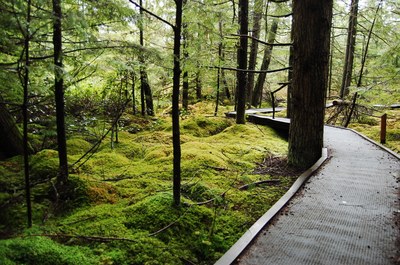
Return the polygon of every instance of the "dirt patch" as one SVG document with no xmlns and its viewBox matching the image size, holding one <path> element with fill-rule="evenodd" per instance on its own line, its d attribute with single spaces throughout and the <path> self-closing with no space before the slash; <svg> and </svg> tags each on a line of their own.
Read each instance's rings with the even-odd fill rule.
<svg viewBox="0 0 400 265">
<path fill-rule="evenodd" d="M 287 157 L 278 157 L 270 155 L 270 156 L 265 157 L 263 161 L 260 163 L 256 163 L 258 164 L 257 168 L 253 171 L 253 174 L 267 175 L 274 176 L 280 176 L 295 177 L 299 176 L 303 173 L 304 169 L 297 168 L 292 166 L 288 164 L 288 160 Z"/>
</svg>

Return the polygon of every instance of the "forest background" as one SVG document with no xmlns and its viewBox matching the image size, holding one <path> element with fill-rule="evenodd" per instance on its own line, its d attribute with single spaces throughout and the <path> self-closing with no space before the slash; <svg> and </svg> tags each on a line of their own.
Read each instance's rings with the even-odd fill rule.
<svg viewBox="0 0 400 265">
<path fill-rule="evenodd" d="M 54 0 L 22 1 L 1 1 L 0 70 L 0 121 L 1 125 L 0 200 L 0 263 L 10 264 L 211 264 L 221 256 L 255 220 L 280 197 L 295 179 L 296 173 L 288 172 L 286 166 L 273 161 L 284 161 L 287 154 L 287 140 L 271 129 L 249 124 L 241 125 L 223 117 L 225 111 L 233 110 L 238 103 L 237 97 L 239 30 L 239 5 L 234 1 L 124 1 Z M 400 8 L 397 1 L 354 1 L 335 1 L 331 39 L 329 82 L 327 103 L 336 100 L 336 105 L 326 109 L 326 122 L 356 129 L 379 141 L 379 122 L 381 114 L 388 113 L 387 146 L 398 152 L 400 147 L 399 111 L 389 106 L 400 103 L 399 75 L 400 67 Z M 245 100 L 246 107 L 267 107 L 278 105 L 289 109 L 279 114 L 290 116 L 291 34 L 291 1 L 273 1 L 255 0 L 248 2 L 248 54 Z M 177 205 L 176 182 L 173 138 L 174 126 L 172 118 L 180 121 L 181 137 L 178 143 L 182 158 L 179 180 L 179 208 L 171 205 Z M 353 58 L 349 68 L 348 49 L 351 36 L 354 40 Z M 286 168 L 277 175 L 267 169 L 275 167 Z M 177 20 L 178 4 L 182 4 L 182 21 Z M 350 38 L 352 18 L 356 18 L 356 25 Z M 180 69 L 181 82 L 173 73 Z M 260 180 L 270 185 L 256 185 Z M 273 96 L 269 93 L 282 88 Z"/>
</svg>

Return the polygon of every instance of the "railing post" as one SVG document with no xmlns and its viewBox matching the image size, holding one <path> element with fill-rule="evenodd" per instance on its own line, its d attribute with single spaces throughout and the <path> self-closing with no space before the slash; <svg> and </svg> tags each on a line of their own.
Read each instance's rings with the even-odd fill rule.
<svg viewBox="0 0 400 265">
<path fill-rule="evenodd" d="M 275 101 L 274 92 L 269 93 L 271 94 L 271 100 L 273 112 L 272 113 L 272 118 L 275 119 Z"/>
<path fill-rule="evenodd" d="M 387 118 L 387 114 L 385 114 L 381 116 L 381 125 L 380 140 L 381 144 L 385 144 L 386 142 L 386 134 Z"/>
</svg>

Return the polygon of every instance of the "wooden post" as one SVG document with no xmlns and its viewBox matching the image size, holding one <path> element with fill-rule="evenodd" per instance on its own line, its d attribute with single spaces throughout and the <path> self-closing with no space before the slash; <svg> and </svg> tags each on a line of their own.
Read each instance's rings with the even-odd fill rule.
<svg viewBox="0 0 400 265">
<path fill-rule="evenodd" d="M 387 118 L 387 114 L 385 114 L 381 116 L 381 127 L 380 140 L 381 144 L 385 144 L 386 142 L 386 130 Z"/>
</svg>

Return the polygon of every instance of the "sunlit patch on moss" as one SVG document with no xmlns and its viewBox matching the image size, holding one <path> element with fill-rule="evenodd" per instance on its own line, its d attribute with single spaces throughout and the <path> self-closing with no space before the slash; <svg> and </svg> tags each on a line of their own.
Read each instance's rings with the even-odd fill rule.
<svg viewBox="0 0 400 265">
<path fill-rule="evenodd" d="M 69 155 L 76 155 L 83 154 L 88 151 L 91 147 L 91 144 L 83 139 L 79 138 L 73 138 L 68 140 L 67 141 L 67 150 Z"/>
</svg>

